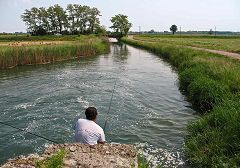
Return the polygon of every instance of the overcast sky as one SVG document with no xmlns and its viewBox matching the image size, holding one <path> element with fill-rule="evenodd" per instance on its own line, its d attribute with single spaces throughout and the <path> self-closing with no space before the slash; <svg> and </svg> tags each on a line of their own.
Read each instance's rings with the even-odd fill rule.
<svg viewBox="0 0 240 168">
<path fill-rule="evenodd" d="M 102 24 L 107 27 L 111 26 L 110 18 L 116 14 L 124 14 L 129 16 L 129 20 L 133 23 L 132 31 L 138 31 L 140 25 L 142 30 L 149 30 L 153 29 L 156 31 L 160 31 L 169 30 L 170 25 L 175 24 L 180 27 L 181 26 L 183 31 L 194 30 L 208 30 L 216 26 L 217 30 L 240 31 L 240 0 L 0 0 L 0 32 L 7 32 L 26 31 L 26 27 L 20 16 L 24 11 L 25 9 L 29 9 L 32 7 L 48 7 L 52 5 L 57 4 L 65 8 L 70 3 L 75 3 L 83 5 L 88 5 L 92 7 L 97 7 L 101 12 L 102 16 L 100 19 Z"/>
</svg>

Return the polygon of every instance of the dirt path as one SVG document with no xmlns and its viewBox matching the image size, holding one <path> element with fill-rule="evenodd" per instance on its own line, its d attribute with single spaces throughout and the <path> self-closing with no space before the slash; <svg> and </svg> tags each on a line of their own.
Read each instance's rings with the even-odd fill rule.
<svg viewBox="0 0 240 168">
<path fill-rule="evenodd" d="M 220 50 L 216 50 L 203 48 L 193 47 L 187 47 L 195 50 L 198 50 L 205 51 L 209 52 L 222 55 L 230 57 L 237 59 L 239 59 L 240 61 L 240 54 L 236 53 L 229 52 Z"/>
<path fill-rule="evenodd" d="M 240 60 L 240 54 L 236 53 L 229 52 L 220 50 L 216 50 L 203 48 L 188 46 L 184 46 L 187 48 L 190 48 L 195 50 L 206 51 L 212 53 L 223 55 L 229 57 Z M 151 43 L 156 43 L 154 42 L 150 42 L 142 40 L 138 40 L 134 39 L 134 36 L 132 35 L 127 37 L 131 40 L 146 42 Z"/>
</svg>

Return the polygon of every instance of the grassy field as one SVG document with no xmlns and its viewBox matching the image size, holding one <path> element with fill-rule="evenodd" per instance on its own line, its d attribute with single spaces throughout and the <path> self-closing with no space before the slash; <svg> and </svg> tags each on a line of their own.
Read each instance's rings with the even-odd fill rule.
<svg viewBox="0 0 240 168">
<path fill-rule="evenodd" d="M 134 39 L 144 41 L 158 43 L 159 43 L 182 46 L 189 46 L 203 48 L 211 49 L 220 50 L 237 53 L 240 53 L 240 36 L 196 36 L 184 35 L 182 36 L 178 35 L 174 36 L 170 35 L 141 35 L 139 36 L 134 36 Z"/>
<path fill-rule="evenodd" d="M 178 69 L 180 86 L 183 93 L 187 95 L 188 99 L 202 116 L 199 120 L 189 124 L 188 127 L 188 135 L 186 138 L 185 148 L 190 164 L 194 167 L 240 167 L 240 74 L 240 62 L 227 57 L 202 51 L 198 51 L 191 49 L 167 43 L 149 43 L 142 41 L 137 41 L 130 39 L 124 38 L 123 41 L 129 44 L 146 49 L 155 53 L 169 62 Z M 204 41 L 208 41 L 207 37 Z M 203 40 L 202 37 L 199 39 Z"/>
<path fill-rule="evenodd" d="M 93 35 L 87 36 L 38 36 L 32 37 L 26 36 L 0 36 L 0 69 L 12 68 L 13 67 L 23 65 L 44 64 L 63 60 L 74 59 L 78 57 L 85 56 L 94 55 L 109 52 L 109 45 L 107 41 L 101 38 L 97 37 Z"/>
</svg>

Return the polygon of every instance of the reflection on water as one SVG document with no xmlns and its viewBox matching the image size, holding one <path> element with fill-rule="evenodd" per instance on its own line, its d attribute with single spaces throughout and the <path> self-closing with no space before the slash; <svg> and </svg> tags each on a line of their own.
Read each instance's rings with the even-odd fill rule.
<svg viewBox="0 0 240 168">
<path fill-rule="evenodd" d="M 128 143 L 135 144 L 142 150 L 144 155 L 151 160 L 151 163 L 155 165 L 162 163 L 166 167 L 185 167 L 184 162 L 184 156 L 182 150 L 187 123 L 195 118 L 194 112 L 179 91 L 177 85 L 177 76 L 170 66 L 159 58 L 151 53 L 122 44 L 113 44 L 111 50 L 110 54 L 99 56 L 81 58 L 80 60 L 63 62 L 54 64 L 34 66 L 25 66 L 10 70 L 0 71 L 0 93 L 1 121 L 7 121 L 16 126 L 41 135 L 62 143 L 69 142 L 73 142 L 73 138 L 74 132 L 73 127 L 75 120 L 79 117 L 84 117 L 84 111 L 87 106 L 96 106 L 99 112 L 98 123 L 103 127 L 106 117 L 110 118 L 106 130 L 106 135 L 108 142 L 119 143 Z M 26 154 L 34 152 L 40 152 L 49 143 L 44 140 L 4 126 L 0 126 L 0 162 L 4 161 L 8 158 L 22 154 Z M 106 115 L 114 83 L 117 78 L 117 83 L 109 116 Z"/>
</svg>

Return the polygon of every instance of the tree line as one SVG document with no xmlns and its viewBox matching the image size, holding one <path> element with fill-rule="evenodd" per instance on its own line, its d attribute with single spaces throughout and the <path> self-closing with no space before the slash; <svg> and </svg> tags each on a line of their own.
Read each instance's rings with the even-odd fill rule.
<svg viewBox="0 0 240 168">
<path fill-rule="evenodd" d="M 21 16 L 22 20 L 24 21 L 27 26 L 27 31 L 32 35 L 36 35 L 55 34 L 59 33 L 60 34 L 89 34 L 96 33 L 101 30 L 105 28 L 100 25 L 99 17 L 101 16 L 100 11 L 96 8 L 92 8 L 88 6 L 84 5 L 74 4 L 68 4 L 66 10 L 57 4 L 46 8 L 42 7 L 38 8 L 34 7 L 29 10 L 27 8 Z"/>
</svg>

